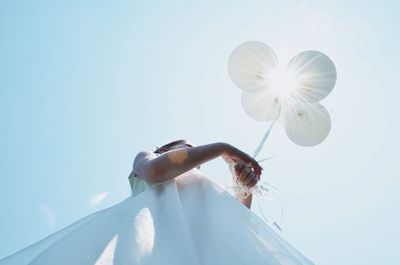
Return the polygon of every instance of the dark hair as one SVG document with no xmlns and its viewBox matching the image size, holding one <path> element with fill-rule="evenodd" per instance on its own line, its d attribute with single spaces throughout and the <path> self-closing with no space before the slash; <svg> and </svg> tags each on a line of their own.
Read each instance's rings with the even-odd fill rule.
<svg viewBox="0 0 400 265">
<path fill-rule="evenodd" d="M 186 140 L 182 139 L 174 141 L 173 141 L 164 145 L 160 147 L 157 146 L 155 151 L 152 152 L 155 153 L 159 154 L 161 153 L 160 150 L 162 148 L 168 149 L 176 145 L 183 144 L 185 144 L 191 147 L 193 147 L 193 145 Z"/>
</svg>

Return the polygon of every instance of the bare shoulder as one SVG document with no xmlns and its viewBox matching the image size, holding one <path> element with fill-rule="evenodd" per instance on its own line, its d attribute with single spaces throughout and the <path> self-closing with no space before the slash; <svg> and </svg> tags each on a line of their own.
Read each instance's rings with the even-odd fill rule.
<svg viewBox="0 0 400 265">
<path fill-rule="evenodd" d="M 135 174 L 141 177 L 141 178 L 148 179 L 149 169 L 150 166 L 149 163 L 152 159 L 156 158 L 157 156 L 156 154 L 150 151 L 144 150 L 146 151 L 140 151 L 136 156 L 134 160 L 133 166 L 133 170 Z"/>
<path fill-rule="evenodd" d="M 138 153 L 137 154 L 135 158 L 135 162 L 137 161 L 141 161 L 139 160 L 147 158 L 152 158 L 157 156 L 156 154 L 150 151 L 144 150 L 145 151 L 141 151 Z"/>
</svg>

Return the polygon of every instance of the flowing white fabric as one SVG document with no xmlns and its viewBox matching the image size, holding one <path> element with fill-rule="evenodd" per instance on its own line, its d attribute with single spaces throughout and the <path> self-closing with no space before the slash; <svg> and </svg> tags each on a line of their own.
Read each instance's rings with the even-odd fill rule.
<svg viewBox="0 0 400 265">
<path fill-rule="evenodd" d="M 0 265 L 132 265 L 141 264 L 156 265 L 218 265 L 222 264 L 239 265 L 314 264 L 289 244 L 267 224 L 254 213 L 243 205 L 216 181 L 210 178 L 196 168 L 173 179 L 153 185 L 138 193 L 132 188 L 132 196 L 106 209 L 93 213 L 0 261 Z M 142 190 L 144 185 L 139 185 Z"/>
</svg>

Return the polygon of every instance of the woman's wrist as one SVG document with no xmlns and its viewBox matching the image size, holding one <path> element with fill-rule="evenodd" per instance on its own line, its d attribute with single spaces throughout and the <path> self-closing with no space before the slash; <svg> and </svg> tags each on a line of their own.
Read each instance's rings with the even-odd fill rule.
<svg viewBox="0 0 400 265">
<path fill-rule="evenodd" d="M 220 150 L 220 156 L 225 159 L 224 160 L 228 162 L 228 159 L 227 159 L 230 152 L 232 152 L 233 148 L 233 146 L 227 143 L 223 142 L 219 142 Z"/>
</svg>

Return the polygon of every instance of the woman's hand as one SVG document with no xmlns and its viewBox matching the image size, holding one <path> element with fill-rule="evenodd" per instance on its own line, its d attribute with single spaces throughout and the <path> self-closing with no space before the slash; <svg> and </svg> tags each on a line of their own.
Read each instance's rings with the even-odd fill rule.
<svg viewBox="0 0 400 265">
<path fill-rule="evenodd" d="M 261 174 L 262 168 L 255 159 L 254 160 L 251 156 L 235 147 L 229 144 L 226 144 L 226 146 L 222 155 L 223 159 L 229 163 L 235 163 L 235 165 L 238 161 L 242 161 L 245 165 L 246 163 L 248 167 L 252 167 L 256 176 L 258 180 L 260 180 L 260 176 Z M 252 172 L 251 168 L 248 169 L 250 169 Z"/>
<path fill-rule="evenodd" d="M 243 161 L 239 160 L 234 166 L 235 175 L 237 176 L 237 180 L 241 183 L 240 184 L 250 188 L 256 185 L 259 179 L 258 178 L 249 165 L 245 164 Z"/>
</svg>

